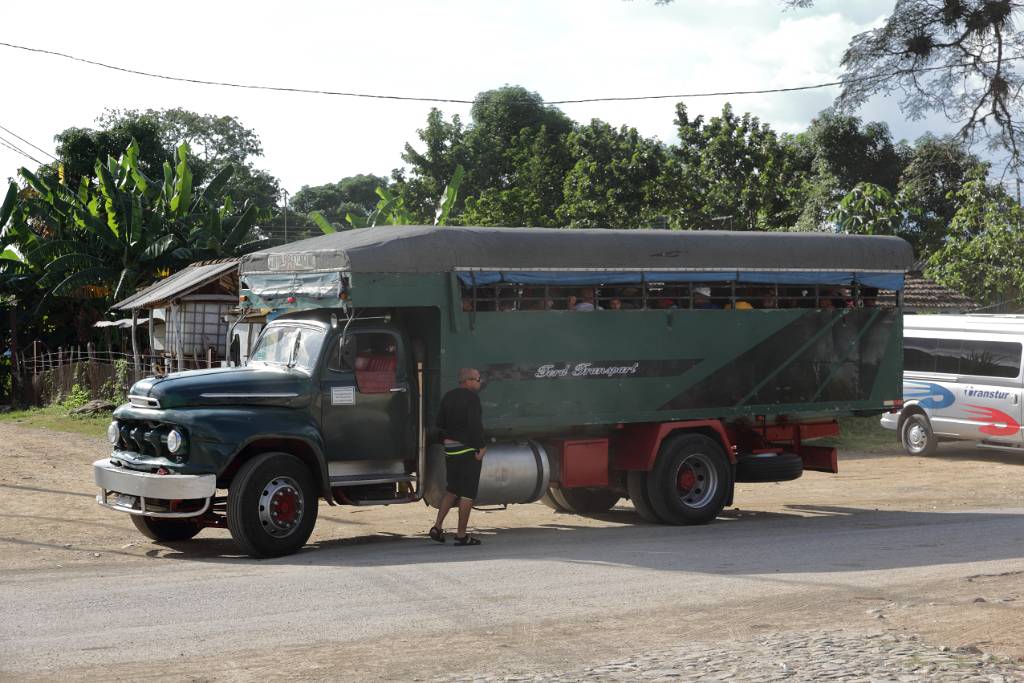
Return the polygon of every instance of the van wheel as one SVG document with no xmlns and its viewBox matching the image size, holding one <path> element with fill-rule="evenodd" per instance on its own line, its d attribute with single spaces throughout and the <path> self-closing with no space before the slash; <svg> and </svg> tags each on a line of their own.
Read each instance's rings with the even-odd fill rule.
<svg viewBox="0 0 1024 683">
<path fill-rule="evenodd" d="M 318 498 L 311 473 L 305 465 L 292 455 L 284 453 L 265 453 L 243 464 L 229 486 L 227 506 L 227 521 L 232 537 L 244 552 L 254 557 L 277 557 L 295 552 L 305 544 L 311 534 L 318 513 Z"/>
<path fill-rule="evenodd" d="M 618 493 L 609 489 L 591 488 L 565 488 L 561 489 L 550 489 L 550 494 L 554 501 L 573 513 L 585 515 L 606 512 L 612 508 L 622 496 Z"/>
<path fill-rule="evenodd" d="M 648 473 L 643 471 L 631 471 L 627 473 L 627 491 L 630 499 L 638 515 L 643 521 L 651 523 L 660 523 L 660 520 L 652 507 L 647 489 L 647 483 Z"/>
<path fill-rule="evenodd" d="M 155 541 L 181 541 L 190 540 L 200 532 L 203 528 L 191 518 L 159 518 L 140 515 L 131 515 L 132 522 L 138 531 L 148 538 Z"/>
<path fill-rule="evenodd" d="M 937 447 L 937 439 L 934 434 L 927 416 L 921 413 L 915 412 L 907 416 L 902 423 L 900 433 L 902 446 L 909 455 L 926 456 L 933 455 Z"/>
<path fill-rule="evenodd" d="M 690 434 L 666 440 L 663 444 L 652 471 L 647 477 L 647 490 L 652 507 L 659 518 L 664 522 L 672 524 L 704 524 L 714 519 L 723 509 L 729 490 L 729 463 L 723 450 L 715 441 L 702 435 Z"/>
</svg>

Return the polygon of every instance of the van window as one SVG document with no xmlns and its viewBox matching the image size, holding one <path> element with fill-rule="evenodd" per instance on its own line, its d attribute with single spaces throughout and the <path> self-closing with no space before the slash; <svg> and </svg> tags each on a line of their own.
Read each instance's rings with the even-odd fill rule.
<svg viewBox="0 0 1024 683">
<path fill-rule="evenodd" d="M 904 341 L 904 370 L 914 372 L 936 372 L 967 375 L 1010 378 L 1017 377 L 1020 371 L 1022 348 L 1022 343 L 979 340 L 934 339 L 907 337 Z"/>
<path fill-rule="evenodd" d="M 940 373 L 957 374 L 959 370 L 962 346 L 962 340 L 956 339 L 939 339 L 934 354 L 936 363 L 934 371 Z"/>
<path fill-rule="evenodd" d="M 1021 343 L 990 341 L 965 341 L 959 374 L 1011 378 L 1018 376 L 1020 369 L 1022 347 Z"/>
<path fill-rule="evenodd" d="M 904 371 L 923 372 L 935 372 L 935 351 L 938 340 L 929 338 L 919 338 L 907 337 L 904 341 Z"/>
</svg>

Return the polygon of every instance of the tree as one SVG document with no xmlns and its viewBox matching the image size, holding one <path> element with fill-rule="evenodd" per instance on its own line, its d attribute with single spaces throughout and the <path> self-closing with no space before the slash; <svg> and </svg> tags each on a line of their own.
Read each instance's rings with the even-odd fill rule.
<svg viewBox="0 0 1024 683">
<path fill-rule="evenodd" d="M 304 185 L 292 198 L 291 208 L 303 214 L 308 214 L 315 211 L 334 224 L 344 224 L 346 213 L 365 217 L 372 210 L 379 200 L 375 190 L 379 187 L 388 188 L 387 179 L 369 174 L 361 174 L 344 178 L 338 182 L 315 186 Z"/>
<path fill-rule="evenodd" d="M 887 125 L 875 122 L 864 123 L 857 117 L 825 111 L 813 120 L 808 130 L 796 136 L 793 143 L 802 149 L 803 158 L 810 160 L 810 168 L 803 188 L 802 211 L 797 223 L 798 228 L 804 230 L 829 229 L 828 218 L 840 201 L 860 183 L 865 182 L 882 187 L 891 194 L 898 191 L 899 179 L 906 162 L 907 150 L 894 144 Z"/>
<path fill-rule="evenodd" d="M 27 270 L 38 277 L 35 284 L 43 295 L 36 303 L 37 309 L 51 298 L 73 297 L 117 302 L 155 279 L 160 269 L 183 265 L 195 259 L 239 255 L 263 246 L 261 241 L 251 238 L 256 210 L 248 204 L 236 209 L 234 203 L 223 195 L 232 173 L 230 165 L 214 176 L 204 189 L 196 193 L 187 157 L 188 147 L 183 144 L 177 150 L 175 164 L 164 162 L 162 181 L 154 180 L 142 171 L 138 145 L 133 140 L 120 158 L 95 162 L 95 182 L 83 177 L 76 189 L 21 168 L 20 173 L 29 191 L 21 194 L 13 183 L 8 191 L 20 194 L 12 209 L 4 211 L 9 216 L 0 248 L 14 244 L 22 258 L 18 270 Z"/>
<path fill-rule="evenodd" d="M 510 224 L 501 218 L 505 208 L 512 208 L 520 202 L 536 206 L 511 217 L 515 223 L 547 224 L 554 220 L 555 211 L 562 201 L 561 180 L 572 164 L 565 148 L 565 137 L 573 127 L 572 121 L 559 110 L 546 105 L 538 94 L 517 86 L 507 86 L 478 94 L 471 110 L 471 124 L 465 128 L 457 115 L 447 123 L 439 110 L 432 110 L 425 128 L 417 132 L 425 148 L 421 153 L 408 143 L 403 159 L 409 166 L 409 172 L 397 171 L 393 174 L 396 189 L 411 212 L 425 222 L 432 221 L 435 200 L 452 178 L 457 166 L 466 168 L 459 200 L 452 212 L 452 219 L 458 222 L 467 202 L 474 206 L 473 216 L 490 224 Z"/>
<path fill-rule="evenodd" d="M 1021 108 L 1024 103 L 1024 79 L 1015 67 L 1024 43 L 1024 32 L 1018 28 L 1022 5 L 1015 0 L 896 0 L 892 12 L 881 27 L 853 36 L 841 60 L 843 87 L 835 103 L 841 112 L 850 113 L 876 94 L 901 93 L 900 110 L 911 118 L 920 118 L 933 111 L 960 125 L 960 136 L 965 140 L 985 139 L 994 147 L 1002 147 L 1010 152 L 1012 165 L 1020 166 L 1024 144 Z M 787 8 L 809 8 L 815 0 L 782 0 Z M 675 0 L 654 0 L 655 5 L 669 5 Z"/>
<path fill-rule="evenodd" d="M 875 235 L 895 235 L 901 232 L 903 224 L 903 212 L 894 196 L 884 187 L 867 182 L 857 184 L 840 202 L 836 209 L 829 218 L 841 232 L 852 234 Z"/>
<path fill-rule="evenodd" d="M 788 203 L 785 190 L 798 171 L 789 153 L 769 126 L 750 114 L 736 115 L 729 103 L 724 106 L 720 115 L 706 121 L 702 115 L 691 120 L 684 104 L 677 104 L 675 121 L 680 142 L 671 148 L 671 159 L 665 174 L 666 191 L 674 208 L 671 221 L 674 226 L 693 229 L 723 228 L 747 230 L 788 227 L 784 218 Z"/>
<path fill-rule="evenodd" d="M 907 212 L 904 231 L 901 235 L 914 245 L 916 253 L 925 256 L 933 252 L 942 245 L 957 208 L 955 194 L 969 178 L 973 172 L 985 175 L 988 169 L 976 156 L 968 152 L 963 142 L 951 136 L 939 137 L 928 134 L 918 139 L 910 152 L 900 178 L 897 201 Z"/>
<path fill-rule="evenodd" d="M 159 178 L 164 160 L 173 157 L 178 146 L 185 142 L 192 151 L 190 166 L 196 187 L 204 187 L 220 169 L 231 163 L 235 170 L 225 190 L 239 205 L 248 201 L 258 207 L 266 209 L 275 205 L 281 193 L 278 181 L 268 173 L 255 167 L 251 160 L 262 155 L 262 148 L 256 132 L 244 127 L 235 117 L 200 114 L 179 108 L 163 110 L 107 110 L 97 119 L 98 129 L 70 128 L 56 135 L 58 161 L 41 168 L 37 173 L 40 177 L 56 177 L 62 166 L 65 182 L 76 187 L 82 177 L 93 178 L 95 160 L 119 156 L 134 138 L 139 149 L 137 162 L 142 173 Z"/>
<path fill-rule="evenodd" d="M 986 183 L 984 167 L 977 167 L 954 197 L 956 208 L 946 241 L 930 256 L 925 274 L 942 284 L 964 293 L 976 301 L 987 304 L 1019 297 L 1024 291 L 1024 271 L 1019 267 L 1024 258 L 1024 210 L 999 187 Z"/>
<path fill-rule="evenodd" d="M 557 215 L 562 224 L 581 228 L 625 228 L 648 227 L 660 210 L 660 179 L 666 157 L 665 147 L 655 140 L 644 138 L 635 129 L 624 126 L 618 129 L 597 119 L 569 134 L 567 139 L 568 149 L 575 163 L 564 179 L 565 202 L 558 208 Z"/>
<path fill-rule="evenodd" d="M 1020 119 L 1024 82 L 1014 65 L 1024 38 L 1017 25 L 1022 5 L 1012 0 L 896 0 L 892 13 L 881 27 L 853 36 L 841 62 L 844 84 L 836 105 L 845 110 L 856 108 L 876 94 L 902 93 L 901 110 L 912 118 L 920 118 L 930 112 L 940 112 L 961 125 L 960 132 L 965 139 L 972 140 L 979 135 L 1009 150 L 1015 163 L 1021 163 L 1021 136 L 1024 131 Z"/>
</svg>

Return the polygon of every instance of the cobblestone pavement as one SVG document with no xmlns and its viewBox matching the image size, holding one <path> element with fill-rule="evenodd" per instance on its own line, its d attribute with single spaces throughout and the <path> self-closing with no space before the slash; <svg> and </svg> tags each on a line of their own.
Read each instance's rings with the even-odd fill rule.
<svg viewBox="0 0 1024 683">
<path fill-rule="evenodd" d="M 881 633 L 819 633 L 810 634 L 781 634 L 744 640 L 709 643 L 691 643 L 685 646 L 649 652 L 634 657 L 561 672 L 464 675 L 441 678 L 435 681 L 470 681 L 482 683 L 521 681 L 570 682 L 575 681 L 725 681 L 731 682 L 816 681 L 910 683 L 918 681 L 1000 683 L 1024 681 L 1024 662 L 1015 662 L 983 654 L 974 647 L 954 649 L 926 645 L 915 637 Z"/>
</svg>

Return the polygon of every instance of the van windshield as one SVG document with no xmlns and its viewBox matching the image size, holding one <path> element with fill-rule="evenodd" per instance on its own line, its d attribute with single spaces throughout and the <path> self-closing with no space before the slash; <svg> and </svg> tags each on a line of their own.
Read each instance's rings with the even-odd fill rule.
<svg viewBox="0 0 1024 683">
<path fill-rule="evenodd" d="M 309 327 L 301 326 L 278 325 L 267 327 L 249 358 L 249 364 L 271 364 L 300 368 L 308 373 L 312 373 L 320 352 L 325 335 L 324 331 Z"/>
</svg>

